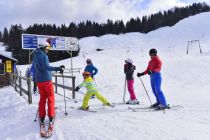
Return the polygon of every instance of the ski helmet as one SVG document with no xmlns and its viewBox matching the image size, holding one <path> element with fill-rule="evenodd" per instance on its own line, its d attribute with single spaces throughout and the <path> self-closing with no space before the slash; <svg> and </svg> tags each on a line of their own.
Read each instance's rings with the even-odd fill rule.
<svg viewBox="0 0 210 140">
<path fill-rule="evenodd" d="M 125 63 L 131 63 L 132 64 L 133 63 L 132 59 L 128 58 L 125 60 Z"/>
<path fill-rule="evenodd" d="M 156 56 L 157 55 L 157 51 L 154 47 L 153 49 L 150 49 L 149 54 L 151 56 Z"/>
<path fill-rule="evenodd" d="M 92 60 L 91 59 L 87 59 L 86 62 L 87 64 L 91 64 L 92 62 Z"/>
<path fill-rule="evenodd" d="M 90 73 L 86 71 L 85 70 L 82 74 L 84 78 L 86 78 L 90 77 Z"/>
<path fill-rule="evenodd" d="M 52 49 L 51 48 L 50 44 L 48 42 L 44 42 L 40 44 L 39 43 L 40 48 L 44 48 L 48 50 Z"/>
</svg>

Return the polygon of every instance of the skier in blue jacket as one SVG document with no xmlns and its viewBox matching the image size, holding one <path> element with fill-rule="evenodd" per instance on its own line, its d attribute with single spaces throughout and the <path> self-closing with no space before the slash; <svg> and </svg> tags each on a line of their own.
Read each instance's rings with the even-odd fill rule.
<svg viewBox="0 0 210 140">
<path fill-rule="evenodd" d="M 94 66 L 91 59 L 87 59 L 86 62 L 87 65 L 86 66 L 84 70 L 85 71 L 89 72 L 90 73 L 92 78 L 94 78 L 94 76 L 98 73 L 98 69 Z"/>
<path fill-rule="evenodd" d="M 39 104 L 38 111 L 39 109 L 40 127 L 40 135 L 43 137 L 48 137 L 51 135 L 52 135 L 54 119 L 55 119 L 55 109 L 54 105 L 55 105 L 54 93 L 54 89 L 52 79 L 51 71 L 60 71 L 61 74 L 63 74 L 63 69 L 64 71 L 65 67 L 66 66 L 62 65 L 58 67 L 53 67 L 49 65 L 49 60 L 47 54 L 51 48 L 51 46 L 46 42 L 42 43 L 44 44 L 40 44 L 40 48 L 37 48 L 35 52 L 34 51 L 33 61 L 33 65 L 35 69 L 35 80 L 38 87 L 39 92 L 40 96 Z M 46 133 L 44 121 L 46 114 L 46 103 L 48 107 L 48 109 L 47 114 L 49 118 L 49 126 Z"/>
</svg>

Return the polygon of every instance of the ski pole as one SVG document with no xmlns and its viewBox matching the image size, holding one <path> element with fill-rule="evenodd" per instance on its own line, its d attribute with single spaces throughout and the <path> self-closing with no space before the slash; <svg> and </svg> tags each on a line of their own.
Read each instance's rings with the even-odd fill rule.
<svg viewBox="0 0 210 140">
<path fill-rule="evenodd" d="M 65 94 L 64 81 L 64 76 L 62 72 L 63 85 L 64 98 L 65 108 L 65 114 L 67 117 L 66 106 L 66 101 Z"/>
<path fill-rule="evenodd" d="M 125 79 L 124 88 L 123 101 L 125 104 L 125 100 L 126 88 L 126 77 Z"/>
<path fill-rule="evenodd" d="M 152 103 L 148 93 L 142 80 L 141 77 L 139 77 L 144 88 L 149 100 L 152 106 Z"/>
<path fill-rule="evenodd" d="M 37 121 L 38 111 L 40 109 L 37 109 L 37 111 L 34 121 L 35 123 Z"/>
</svg>

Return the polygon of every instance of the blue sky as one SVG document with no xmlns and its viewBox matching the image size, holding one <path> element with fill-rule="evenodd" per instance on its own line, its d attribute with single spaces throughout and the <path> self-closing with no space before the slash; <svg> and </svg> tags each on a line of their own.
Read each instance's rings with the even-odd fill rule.
<svg viewBox="0 0 210 140">
<path fill-rule="evenodd" d="M 70 22 L 74 22 L 78 23 L 86 20 L 95 21 L 100 23 L 105 22 L 109 19 L 115 20 L 122 19 L 123 21 L 127 21 L 132 17 L 140 17 L 140 18 L 144 15 L 146 15 L 169 9 L 175 6 L 183 6 L 191 4 L 194 2 L 202 2 L 204 1 L 210 4 L 210 0 L 0 0 L 0 20 L 1 18 L 0 27 L 0 31 L 3 31 L 4 26 L 8 28 L 13 24 L 21 24 L 25 28 L 35 23 L 43 23 L 54 24 L 59 25 L 64 24 L 68 25 Z"/>
</svg>

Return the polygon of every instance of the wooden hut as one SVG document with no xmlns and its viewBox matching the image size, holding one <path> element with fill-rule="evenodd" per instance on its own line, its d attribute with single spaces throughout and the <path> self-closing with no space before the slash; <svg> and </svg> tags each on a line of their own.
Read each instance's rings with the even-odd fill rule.
<svg viewBox="0 0 210 140">
<path fill-rule="evenodd" d="M 10 84 L 9 81 L 9 73 L 13 73 L 14 71 L 14 67 L 17 62 L 18 62 L 17 59 L 14 58 L 10 56 L 5 54 L 5 53 L 0 52 L 0 88 L 5 87 L 3 86 L 8 86 Z"/>
</svg>

